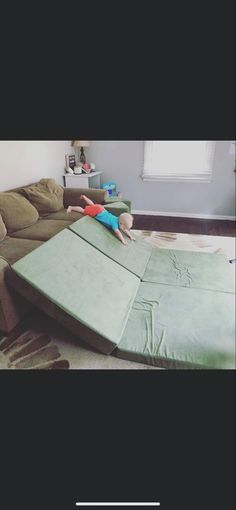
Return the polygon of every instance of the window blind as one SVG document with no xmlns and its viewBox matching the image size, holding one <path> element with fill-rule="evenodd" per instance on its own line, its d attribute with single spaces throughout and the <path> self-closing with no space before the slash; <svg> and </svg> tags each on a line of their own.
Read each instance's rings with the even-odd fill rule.
<svg viewBox="0 0 236 510">
<path fill-rule="evenodd" d="M 212 173 L 214 152 L 215 148 L 215 142 L 209 141 L 144 141 L 144 167 L 142 176 L 144 180 L 179 180 L 210 181 Z"/>
</svg>

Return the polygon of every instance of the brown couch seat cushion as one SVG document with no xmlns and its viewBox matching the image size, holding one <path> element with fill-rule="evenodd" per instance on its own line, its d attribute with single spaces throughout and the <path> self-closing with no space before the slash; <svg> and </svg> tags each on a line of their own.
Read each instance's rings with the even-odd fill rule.
<svg viewBox="0 0 236 510">
<path fill-rule="evenodd" d="M 83 215 L 79 213 L 74 211 L 70 213 L 67 213 L 67 209 L 63 209 L 57 212 L 51 213 L 44 217 L 43 219 L 48 219 L 59 220 L 70 221 L 70 223 L 72 223 L 78 220 L 83 217 Z"/>
<path fill-rule="evenodd" d="M 27 199 L 15 192 L 0 192 L 0 213 L 7 229 L 8 233 L 23 229 L 36 223 L 39 217 L 38 211 L 33 206 Z"/>
<path fill-rule="evenodd" d="M 12 264 L 40 246 L 42 242 L 34 240 L 22 239 L 15 239 L 11 237 L 7 236 L 4 240 L 0 245 L 0 256 L 7 260 L 11 264 Z"/>
<path fill-rule="evenodd" d="M 63 200 L 64 190 L 61 186 L 58 185 L 54 179 L 41 179 L 39 182 L 23 188 L 19 191 L 32 203 L 41 216 L 51 212 L 55 212 L 60 210 L 64 208 Z"/>
<path fill-rule="evenodd" d="M 5 224 L 2 219 L 1 214 L 0 216 L 0 242 L 3 241 L 6 236 L 7 232 Z"/>
<path fill-rule="evenodd" d="M 21 238 L 34 240 L 45 241 L 49 240 L 52 237 L 62 230 L 68 227 L 71 223 L 71 221 L 55 220 L 44 219 L 40 219 L 35 225 L 13 233 L 11 236 L 15 238 Z"/>
</svg>

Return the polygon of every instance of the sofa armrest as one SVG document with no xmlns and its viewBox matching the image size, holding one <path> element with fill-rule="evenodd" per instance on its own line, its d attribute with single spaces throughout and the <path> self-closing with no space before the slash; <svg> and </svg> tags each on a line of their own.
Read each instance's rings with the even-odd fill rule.
<svg viewBox="0 0 236 510">
<path fill-rule="evenodd" d="M 124 203 L 128 206 L 130 214 L 131 212 L 131 202 L 130 200 L 117 197 L 112 197 L 106 196 L 105 199 L 105 203 L 106 205 L 117 202 L 122 202 Z"/>
<path fill-rule="evenodd" d="M 106 194 L 106 190 L 90 188 L 87 189 L 83 188 L 64 188 L 64 207 L 66 208 L 70 205 L 79 206 L 84 207 L 84 201 L 80 199 L 80 195 L 83 194 L 90 198 L 94 203 L 99 204 L 104 204 L 105 202 Z"/>
</svg>

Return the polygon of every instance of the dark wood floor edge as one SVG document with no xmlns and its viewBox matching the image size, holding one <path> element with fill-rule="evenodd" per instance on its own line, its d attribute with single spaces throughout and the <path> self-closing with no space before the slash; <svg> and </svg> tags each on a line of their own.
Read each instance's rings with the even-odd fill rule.
<svg viewBox="0 0 236 510">
<path fill-rule="evenodd" d="M 236 237 L 236 220 L 230 220 L 209 219 L 199 218 L 194 218 L 173 216 L 161 216 L 151 215 L 133 214 L 134 220 L 133 230 L 134 229 L 140 230 L 159 231 L 181 233 L 207 235 L 217 236 Z"/>
<path fill-rule="evenodd" d="M 220 223 L 224 222 L 229 224 L 236 223 L 236 217 L 233 219 L 205 218 L 201 218 L 185 216 L 178 216 L 176 215 L 174 216 L 150 214 L 144 214 L 132 213 L 133 217 L 140 218 L 145 218 L 156 219 L 156 218 L 160 220 L 162 219 L 167 220 L 173 220 L 182 221 L 180 220 L 188 221 L 211 222 L 215 222 Z"/>
</svg>

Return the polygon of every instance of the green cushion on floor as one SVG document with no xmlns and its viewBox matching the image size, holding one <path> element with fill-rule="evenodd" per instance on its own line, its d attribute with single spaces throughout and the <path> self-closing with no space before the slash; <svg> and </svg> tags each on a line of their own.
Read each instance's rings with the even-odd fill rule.
<svg viewBox="0 0 236 510">
<path fill-rule="evenodd" d="M 128 214 L 130 211 L 130 209 L 128 205 L 123 202 L 115 201 L 117 202 L 106 204 L 104 205 L 105 209 L 112 213 L 113 215 L 118 216 L 123 213 L 127 212 Z"/>
<path fill-rule="evenodd" d="M 235 368 L 235 334 L 234 295 L 229 293 L 171 286 L 152 283 L 141 283 L 128 320 L 122 339 L 114 353 L 121 358 L 150 364 L 166 368 L 202 368 L 231 369 Z"/>
<path fill-rule="evenodd" d="M 226 256 L 220 254 L 193 252 L 188 251 L 172 250 L 154 248 L 148 263 L 143 277 L 143 281 L 157 283 L 187 287 L 206 289 L 215 291 L 216 290 L 233 293 L 235 288 L 234 279 L 230 265 Z"/>
<path fill-rule="evenodd" d="M 114 233 L 96 220 L 87 216 L 69 226 L 70 230 L 72 231 L 92 245 L 103 253 L 108 257 L 138 276 L 142 278 L 148 261 L 152 252 L 152 248 L 146 241 L 139 239 L 135 241 L 131 241 L 124 235 L 128 243 L 125 247 L 117 238 Z"/>
<path fill-rule="evenodd" d="M 22 279 L 27 282 L 69 315 L 96 333 L 99 337 L 99 345 L 105 344 L 100 350 L 104 352 L 111 352 L 121 339 L 128 317 L 131 308 L 139 286 L 139 279 L 133 274 L 114 262 L 69 230 L 65 229 L 38 249 L 21 259 L 12 266 L 13 271 Z M 86 333 L 83 338 L 86 342 Z"/>
</svg>

